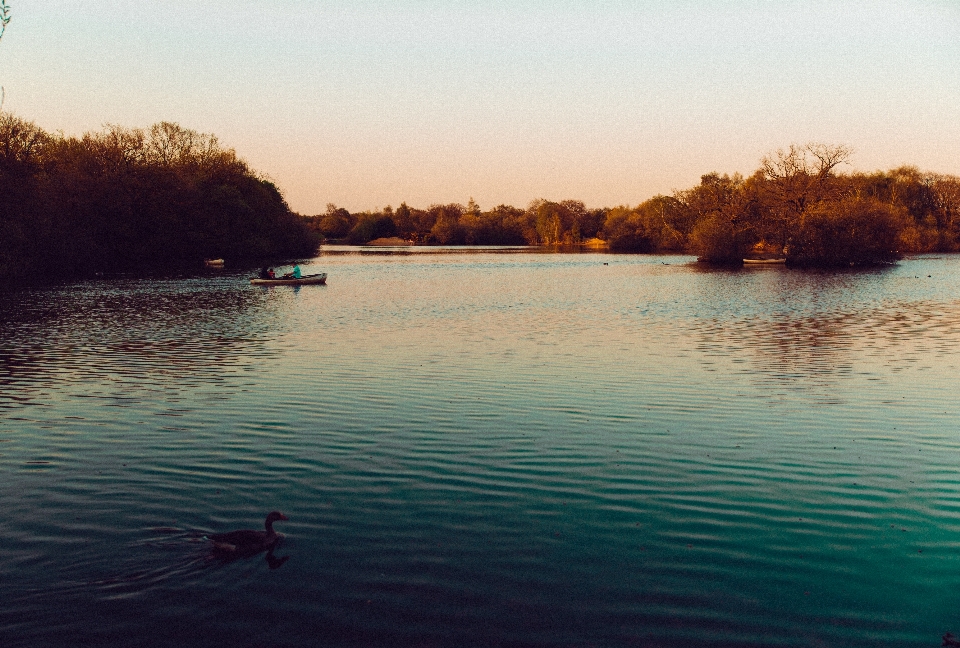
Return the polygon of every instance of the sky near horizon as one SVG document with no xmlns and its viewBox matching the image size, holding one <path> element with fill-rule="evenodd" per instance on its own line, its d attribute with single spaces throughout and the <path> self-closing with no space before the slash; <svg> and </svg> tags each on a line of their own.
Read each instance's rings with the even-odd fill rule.
<svg viewBox="0 0 960 648">
<path fill-rule="evenodd" d="M 852 171 L 888 170 L 904 164 L 960 176 L 960 0 L 821 0 L 534 1 L 194 0 L 7 0 L 12 19 L 0 43 L 0 82 L 6 93 L 4 108 L 49 130 L 76 136 L 109 123 L 145 127 L 164 119 L 217 137 L 280 186 L 292 208 L 304 214 L 322 213 L 329 202 L 356 212 L 406 202 L 412 206 L 475 200 L 484 210 L 501 203 L 524 206 L 534 199 L 581 199 L 591 207 L 636 204 L 655 195 L 692 187 L 705 172 L 752 174 L 763 155 L 779 147 L 812 141 L 853 146 Z"/>
</svg>

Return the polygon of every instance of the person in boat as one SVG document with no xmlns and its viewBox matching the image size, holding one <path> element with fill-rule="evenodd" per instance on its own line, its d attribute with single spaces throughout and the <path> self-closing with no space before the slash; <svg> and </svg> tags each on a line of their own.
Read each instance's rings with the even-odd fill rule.
<svg viewBox="0 0 960 648">
<path fill-rule="evenodd" d="M 264 267 L 260 270 L 259 274 L 259 278 L 262 279 L 266 279 L 270 278 L 270 270 L 268 267 Z"/>
<path fill-rule="evenodd" d="M 299 264 L 295 264 L 293 270 L 289 273 L 284 274 L 283 277 L 286 278 L 301 279 L 302 275 L 301 270 Z"/>
<path fill-rule="evenodd" d="M 276 279 L 276 275 L 274 269 L 270 267 L 267 271 L 267 278 L 270 279 Z"/>
</svg>

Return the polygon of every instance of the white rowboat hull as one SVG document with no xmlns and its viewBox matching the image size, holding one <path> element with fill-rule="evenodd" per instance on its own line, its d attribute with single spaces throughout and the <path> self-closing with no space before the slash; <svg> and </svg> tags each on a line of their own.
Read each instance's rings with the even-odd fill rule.
<svg viewBox="0 0 960 648">
<path fill-rule="evenodd" d="M 290 285 L 295 286 L 300 285 L 325 284 L 327 276 L 326 272 L 312 275 L 305 275 L 298 279 L 292 278 L 263 279 L 259 278 L 254 278 L 249 281 L 253 285 L 269 286 L 280 285 Z"/>
</svg>

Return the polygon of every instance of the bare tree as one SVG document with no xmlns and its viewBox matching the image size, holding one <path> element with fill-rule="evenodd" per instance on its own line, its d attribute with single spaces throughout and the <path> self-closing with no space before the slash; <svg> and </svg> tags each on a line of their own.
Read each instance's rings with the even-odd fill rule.
<svg viewBox="0 0 960 648">
<path fill-rule="evenodd" d="M 854 149 L 844 144 L 832 145 L 817 143 L 809 143 L 804 145 L 791 145 L 787 150 L 779 149 L 761 159 L 761 171 L 773 210 L 769 217 L 780 225 L 782 244 L 786 245 L 791 232 L 802 226 L 805 215 L 809 209 L 826 199 L 835 197 L 836 188 L 834 168 L 849 161 Z"/>
<path fill-rule="evenodd" d="M 6 0 L 0 0 L 0 37 L 1 39 L 11 18 L 9 6 L 7 5 Z"/>
<path fill-rule="evenodd" d="M 936 198 L 938 210 L 942 220 L 941 235 L 942 243 L 945 247 L 949 245 L 955 250 L 960 244 L 960 177 L 940 174 L 933 176 L 934 180 L 932 187 Z"/>
<path fill-rule="evenodd" d="M 784 204 L 790 208 L 798 216 L 802 216 L 807 208 L 829 196 L 833 177 L 833 171 L 838 165 L 847 163 L 853 152 L 851 147 L 844 145 L 830 145 L 815 143 L 810 143 L 802 146 L 792 145 L 786 150 L 780 149 L 764 157 L 761 162 L 761 170 L 764 176 L 773 186 Z"/>
<path fill-rule="evenodd" d="M 0 0 L 0 39 L 1 39 L 11 18 L 9 6 L 7 5 L 6 0 Z M 1 112 L 5 98 L 5 89 L 0 85 L 0 110 Z"/>
</svg>

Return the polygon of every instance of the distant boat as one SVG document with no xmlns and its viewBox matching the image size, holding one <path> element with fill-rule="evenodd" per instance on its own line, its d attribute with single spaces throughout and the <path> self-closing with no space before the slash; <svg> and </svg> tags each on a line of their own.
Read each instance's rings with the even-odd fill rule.
<svg viewBox="0 0 960 648">
<path fill-rule="evenodd" d="M 744 258 L 743 261 L 744 264 L 784 264 L 786 260 L 785 258 L 778 258 L 756 259 L 750 259 Z"/>
<path fill-rule="evenodd" d="M 207 267 L 218 268 L 223 268 L 225 263 L 223 258 L 219 258 L 215 259 L 205 259 L 203 264 Z"/>
<path fill-rule="evenodd" d="M 284 278 L 280 277 L 273 279 L 255 278 L 249 279 L 252 285 L 270 286 L 277 285 L 298 285 L 325 284 L 328 273 L 318 273 L 320 274 L 305 275 L 300 278 Z"/>
</svg>

